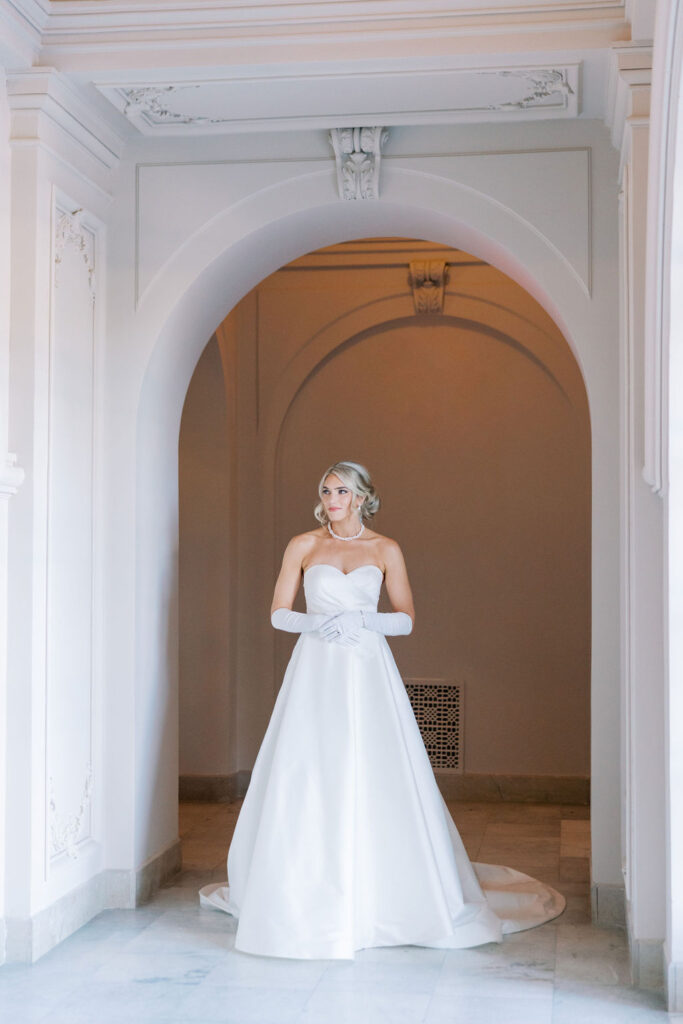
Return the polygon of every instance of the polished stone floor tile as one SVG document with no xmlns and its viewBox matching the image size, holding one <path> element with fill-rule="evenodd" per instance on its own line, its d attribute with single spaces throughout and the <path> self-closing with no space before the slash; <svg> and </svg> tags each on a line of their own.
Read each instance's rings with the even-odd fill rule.
<svg viewBox="0 0 683 1024">
<path fill-rule="evenodd" d="M 184 869 L 143 908 L 105 911 L 34 964 L 0 967 L 0 1019 L 3 1024 L 298 1024 L 618 1024 L 659 1024 L 670 1019 L 661 994 L 631 989 L 626 932 L 593 927 L 589 893 L 590 809 L 565 805 L 448 803 L 472 860 L 510 865 L 549 883 L 565 895 L 568 907 L 560 917 L 541 926 L 504 936 L 504 941 L 461 950 L 411 946 L 373 947 L 357 951 L 354 960 L 303 960 L 249 955 L 234 949 L 237 922 L 229 915 L 199 905 L 198 888 L 212 881 L 225 881 L 228 848 L 242 801 L 229 804 L 183 804 L 179 814 Z"/>
<path fill-rule="evenodd" d="M 632 988 L 615 986 L 592 986 L 583 982 L 573 982 L 557 981 L 555 987 L 553 1005 L 553 1024 L 629 1024 L 660 1024 L 682 1018 L 666 1013 L 664 1001 L 662 994 L 644 992 Z"/>
<path fill-rule="evenodd" d="M 319 984 L 329 961 L 323 960 L 298 960 L 290 958 L 262 957 L 242 953 L 238 950 L 233 950 L 231 954 L 214 961 L 211 969 L 205 978 L 205 987 L 227 987 L 232 985 L 244 988 L 261 988 L 272 987 L 276 989 L 303 989 L 309 991 Z"/>
<path fill-rule="evenodd" d="M 291 1024 L 299 1018 L 309 998 L 309 993 L 305 988 L 244 987 L 233 984 L 223 986 L 203 984 L 191 991 L 178 1007 L 178 1014 L 184 1020 L 207 1024 L 218 1022 L 222 1024 Z"/>
<path fill-rule="evenodd" d="M 321 977 L 316 989 L 317 993 L 328 993 L 331 997 L 338 991 L 369 991 L 376 989 L 399 994 L 429 994 L 433 991 L 441 972 L 442 963 L 435 959 L 432 963 L 425 961 L 421 963 L 412 962 L 408 971 L 404 963 L 399 962 L 363 960 L 357 959 L 353 962 L 331 962 Z"/>
<path fill-rule="evenodd" d="M 624 986 L 629 984 L 629 955 L 625 932 L 621 930 L 597 928 L 591 924 L 578 925 L 563 922 L 557 925 L 555 980 L 584 982 L 588 985 Z"/>
<path fill-rule="evenodd" d="M 548 983 L 539 994 L 531 996 L 527 994 L 517 997 L 506 994 L 498 996 L 493 994 L 469 991 L 450 993 L 446 995 L 435 994 L 431 1002 L 424 1020 L 425 1024 L 454 1024 L 476 1022 L 476 1024 L 552 1024 L 552 984 Z"/>
<path fill-rule="evenodd" d="M 295 1024 L 362 1024 L 418 1024 L 425 1019 L 431 996 L 427 993 L 394 992 L 376 985 L 361 984 L 347 989 L 335 988 L 333 992 L 317 989 L 313 992 Z"/>
</svg>

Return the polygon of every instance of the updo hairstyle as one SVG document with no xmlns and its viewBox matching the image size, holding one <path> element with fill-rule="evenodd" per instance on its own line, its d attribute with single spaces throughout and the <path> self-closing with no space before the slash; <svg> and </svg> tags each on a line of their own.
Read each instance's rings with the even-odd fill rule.
<svg viewBox="0 0 683 1024">
<path fill-rule="evenodd" d="M 359 463 L 347 460 L 335 463 L 326 469 L 320 480 L 318 487 L 318 494 L 322 498 L 322 491 L 328 476 L 334 474 L 357 496 L 363 499 L 362 505 L 359 511 L 361 520 L 371 520 L 379 509 L 381 504 L 379 496 L 376 492 L 369 473 L 365 467 Z M 322 500 L 314 507 L 314 516 L 325 528 L 329 521 Z"/>
</svg>

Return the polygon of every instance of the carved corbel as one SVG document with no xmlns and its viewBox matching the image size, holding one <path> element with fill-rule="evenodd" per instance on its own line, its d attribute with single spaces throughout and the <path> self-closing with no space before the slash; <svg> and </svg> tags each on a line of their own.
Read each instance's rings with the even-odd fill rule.
<svg viewBox="0 0 683 1024">
<path fill-rule="evenodd" d="M 332 128 L 329 133 L 330 141 L 335 153 L 338 186 L 340 198 L 347 200 L 379 198 L 379 180 L 381 149 L 388 135 L 388 129 L 381 127 Z"/>
<path fill-rule="evenodd" d="M 445 261 L 422 260 L 410 262 L 409 278 L 412 290 L 415 310 L 415 314 L 443 313 L 445 284 L 447 279 L 448 266 Z"/>
</svg>

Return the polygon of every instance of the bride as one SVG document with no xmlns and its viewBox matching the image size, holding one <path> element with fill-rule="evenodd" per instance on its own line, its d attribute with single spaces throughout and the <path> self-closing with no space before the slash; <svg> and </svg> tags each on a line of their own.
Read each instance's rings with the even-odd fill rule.
<svg viewBox="0 0 683 1024">
<path fill-rule="evenodd" d="M 399 543 L 367 527 L 381 505 L 366 467 L 346 460 L 329 466 L 320 480 L 315 515 L 321 526 L 289 540 L 273 595 L 271 618 L 273 627 L 298 634 L 250 779 L 227 855 L 228 882 L 203 886 L 199 903 L 225 911 L 238 919 L 234 948 L 247 953 L 296 958 L 353 958 L 356 950 L 374 946 L 407 945 L 456 948 L 501 941 L 504 934 L 533 927 L 558 916 L 565 908 L 564 896 L 549 886 L 510 867 L 471 862 L 437 783 L 408 697 L 386 637 L 411 634 L 415 620 L 412 593 Z M 306 598 L 306 613 L 291 610 L 301 580 Z M 383 581 L 394 611 L 376 611 Z"/>
</svg>

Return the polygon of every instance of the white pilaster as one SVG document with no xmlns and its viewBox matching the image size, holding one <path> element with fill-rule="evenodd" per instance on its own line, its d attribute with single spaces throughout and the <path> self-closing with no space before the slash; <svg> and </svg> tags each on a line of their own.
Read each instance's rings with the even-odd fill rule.
<svg viewBox="0 0 683 1024">
<path fill-rule="evenodd" d="M 620 331 L 621 483 L 623 518 L 621 525 L 622 739 L 622 859 L 633 982 L 640 987 L 657 988 L 663 983 L 662 946 L 665 929 L 664 758 L 664 669 L 662 652 L 663 584 L 662 540 L 663 532 L 663 504 L 642 479 L 645 460 L 644 395 L 645 303 L 649 121 L 651 46 L 639 44 L 620 44 L 614 47 L 611 75 L 612 137 L 620 152 L 620 248 L 621 306 Z"/>
<path fill-rule="evenodd" d="M 665 507 L 664 553 L 666 614 L 664 643 L 666 671 L 665 743 L 666 861 L 667 907 L 666 938 L 664 953 L 667 1006 L 671 1013 L 683 1013 L 683 743 L 683 635 L 680 627 L 683 620 L 683 409 L 680 398 L 683 391 L 683 235 L 683 154 L 681 143 L 683 136 L 682 70 L 683 60 L 683 4 L 678 0 L 660 0 L 657 11 L 653 89 L 656 116 L 650 154 L 654 171 L 650 191 L 651 236 L 648 259 L 654 270 L 648 295 L 649 366 L 651 405 L 652 472 L 647 480 L 662 493 Z"/>
<path fill-rule="evenodd" d="M 95 297 L 104 257 L 103 243 L 109 179 L 117 161 L 114 138 L 56 73 L 45 68 L 9 76 L 11 196 L 9 443 L 26 472 L 26 482 L 12 504 L 9 520 L 7 720 L 13 723 L 7 738 L 7 762 L 13 785 L 7 789 L 7 817 L 13 827 L 6 837 L 7 959 L 34 959 L 107 904 L 109 883 L 103 883 L 102 802 L 99 670 L 93 639 L 98 615 L 95 540 L 98 523 L 98 406 L 100 313 Z M 69 618 L 64 612 L 74 604 L 78 611 Z"/>
</svg>

